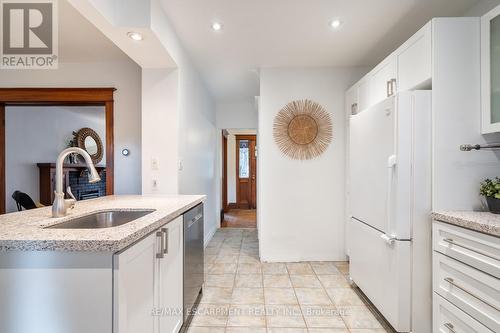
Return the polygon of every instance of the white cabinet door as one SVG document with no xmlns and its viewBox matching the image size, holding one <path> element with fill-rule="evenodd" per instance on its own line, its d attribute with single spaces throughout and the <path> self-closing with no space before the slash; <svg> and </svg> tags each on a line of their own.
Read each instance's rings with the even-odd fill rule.
<svg viewBox="0 0 500 333">
<path fill-rule="evenodd" d="M 391 55 L 382 62 L 375 68 L 370 72 L 370 106 L 374 105 L 395 94 L 396 69 L 396 65 L 395 58 Z"/>
<path fill-rule="evenodd" d="M 348 117 L 353 114 L 356 114 L 358 110 L 358 85 L 355 85 L 345 92 L 345 106 L 346 116 Z"/>
<path fill-rule="evenodd" d="M 432 37 L 431 22 L 429 22 L 394 52 L 397 64 L 397 91 L 405 91 L 426 88 L 430 88 L 432 73 Z"/>
<path fill-rule="evenodd" d="M 357 92 L 358 97 L 358 101 L 357 112 L 361 112 L 361 111 L 366 109 L 367 108 L 371 105 L 370 87 L 370 83 L 369 76 L 366 76 L 362 79 L 361 79 L 357 85 L 358 87 L 358 94 Z"/>
<path fill-rule="evenodd" d="M 181 328 L 183 321 L 183 217 L 181 216 L 160 229 L 164 237 L 164 257 L 159 260 L 159 274 L 158 278 L 159 286 L 160 303 L 163 310 L 162 316 L 160 316 L 159 331 L 162 333 L 177 333 Z"/>
<path fill-rule="evenodd" d="M 114 327 L 113 332 L 118 333 L 155 332 L 157 317 L 153 316 L 152 312 L 155 308 L 155 296 L 156 292 L 155 281 L 155 274 L 157 246 L 156 234 L 154 233 L 129 248 L 113 256 L 113 277 Z"/>
</svg>

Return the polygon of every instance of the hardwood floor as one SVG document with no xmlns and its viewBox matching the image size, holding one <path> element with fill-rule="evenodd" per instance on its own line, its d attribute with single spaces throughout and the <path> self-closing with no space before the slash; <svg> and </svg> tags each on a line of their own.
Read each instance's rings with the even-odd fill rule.
<svg viewBox="0 0 500 333">
<path fill-rule="evenodd" d="M 222 227 L 231 228 L 256 228 L 256 210 L 232 209 L 224 214 L 224 219 L 221 225 Z"/>
</svg>

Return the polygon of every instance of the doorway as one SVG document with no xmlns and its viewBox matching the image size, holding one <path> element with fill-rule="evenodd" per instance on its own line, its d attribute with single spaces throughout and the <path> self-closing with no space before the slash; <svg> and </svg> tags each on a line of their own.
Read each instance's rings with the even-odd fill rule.
<svg viewBox="0 0 500 333">
<path fill-rule="evenodd" d="M 222 201 L 222 216 L 221 227 L 246 228 L 256 228 L 257 190 L 257 179 L 258 175 L 257 168 L 257 139 L 256 130 L 230 129 L 222 131 Z"/>
</svg>

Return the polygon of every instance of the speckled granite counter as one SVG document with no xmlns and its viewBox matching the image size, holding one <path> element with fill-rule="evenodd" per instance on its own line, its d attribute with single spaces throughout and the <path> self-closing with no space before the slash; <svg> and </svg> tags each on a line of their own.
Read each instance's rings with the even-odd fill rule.
<svg viewBox="0 0 500 333">
<path fill-rule="evenodd" d="M 432 218 L 436 220 L 444 222 L 480 232 L 495 236 L 500 237 L 500 215 L 487 212 L 463 211 L 447 211 L 443 212 L 436 212 L 432 213 Z"/>
<path fill-rule="evenodd" d="M 0 216 L 0 251 L 77 251 L 100 252 L 116 252 L 126 247 L 205 200 L 205 196 L 195 195 L 180 195 L 176 196 L 109 196 L 96 199 L 77 202 L 76 208 L 69 211 L 68 216 L 60 218 L 51 218 L 51 207 L 47 207 L 26 211 L 7 214 Z M 48 227 L 81 216 L 108 209 L 132 210 L 139 209 L 155 209 L 152 213 L 120 226 L 98 229 L 45 229 Z"/>
</svg>

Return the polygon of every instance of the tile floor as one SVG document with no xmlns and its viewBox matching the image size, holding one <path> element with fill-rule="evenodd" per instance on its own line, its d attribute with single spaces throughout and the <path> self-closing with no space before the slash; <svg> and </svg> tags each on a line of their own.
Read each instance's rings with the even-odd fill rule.
<svg viewBox="0 0 500 333">
<path fill-rule="evenodd" d="M 261 263 L 259 259 L 256 229 L 220 229 L 214 236 L 206 249 L 206 279 L 204 293 L 188 332 L 193 333 L 243 333 L 247 332 L 260 333 L 328 333 L 378 333 L 391 332 L 372 310 L 370 305 L 347 283 L 348 262 L 272 263 Z"/>
</svg>

